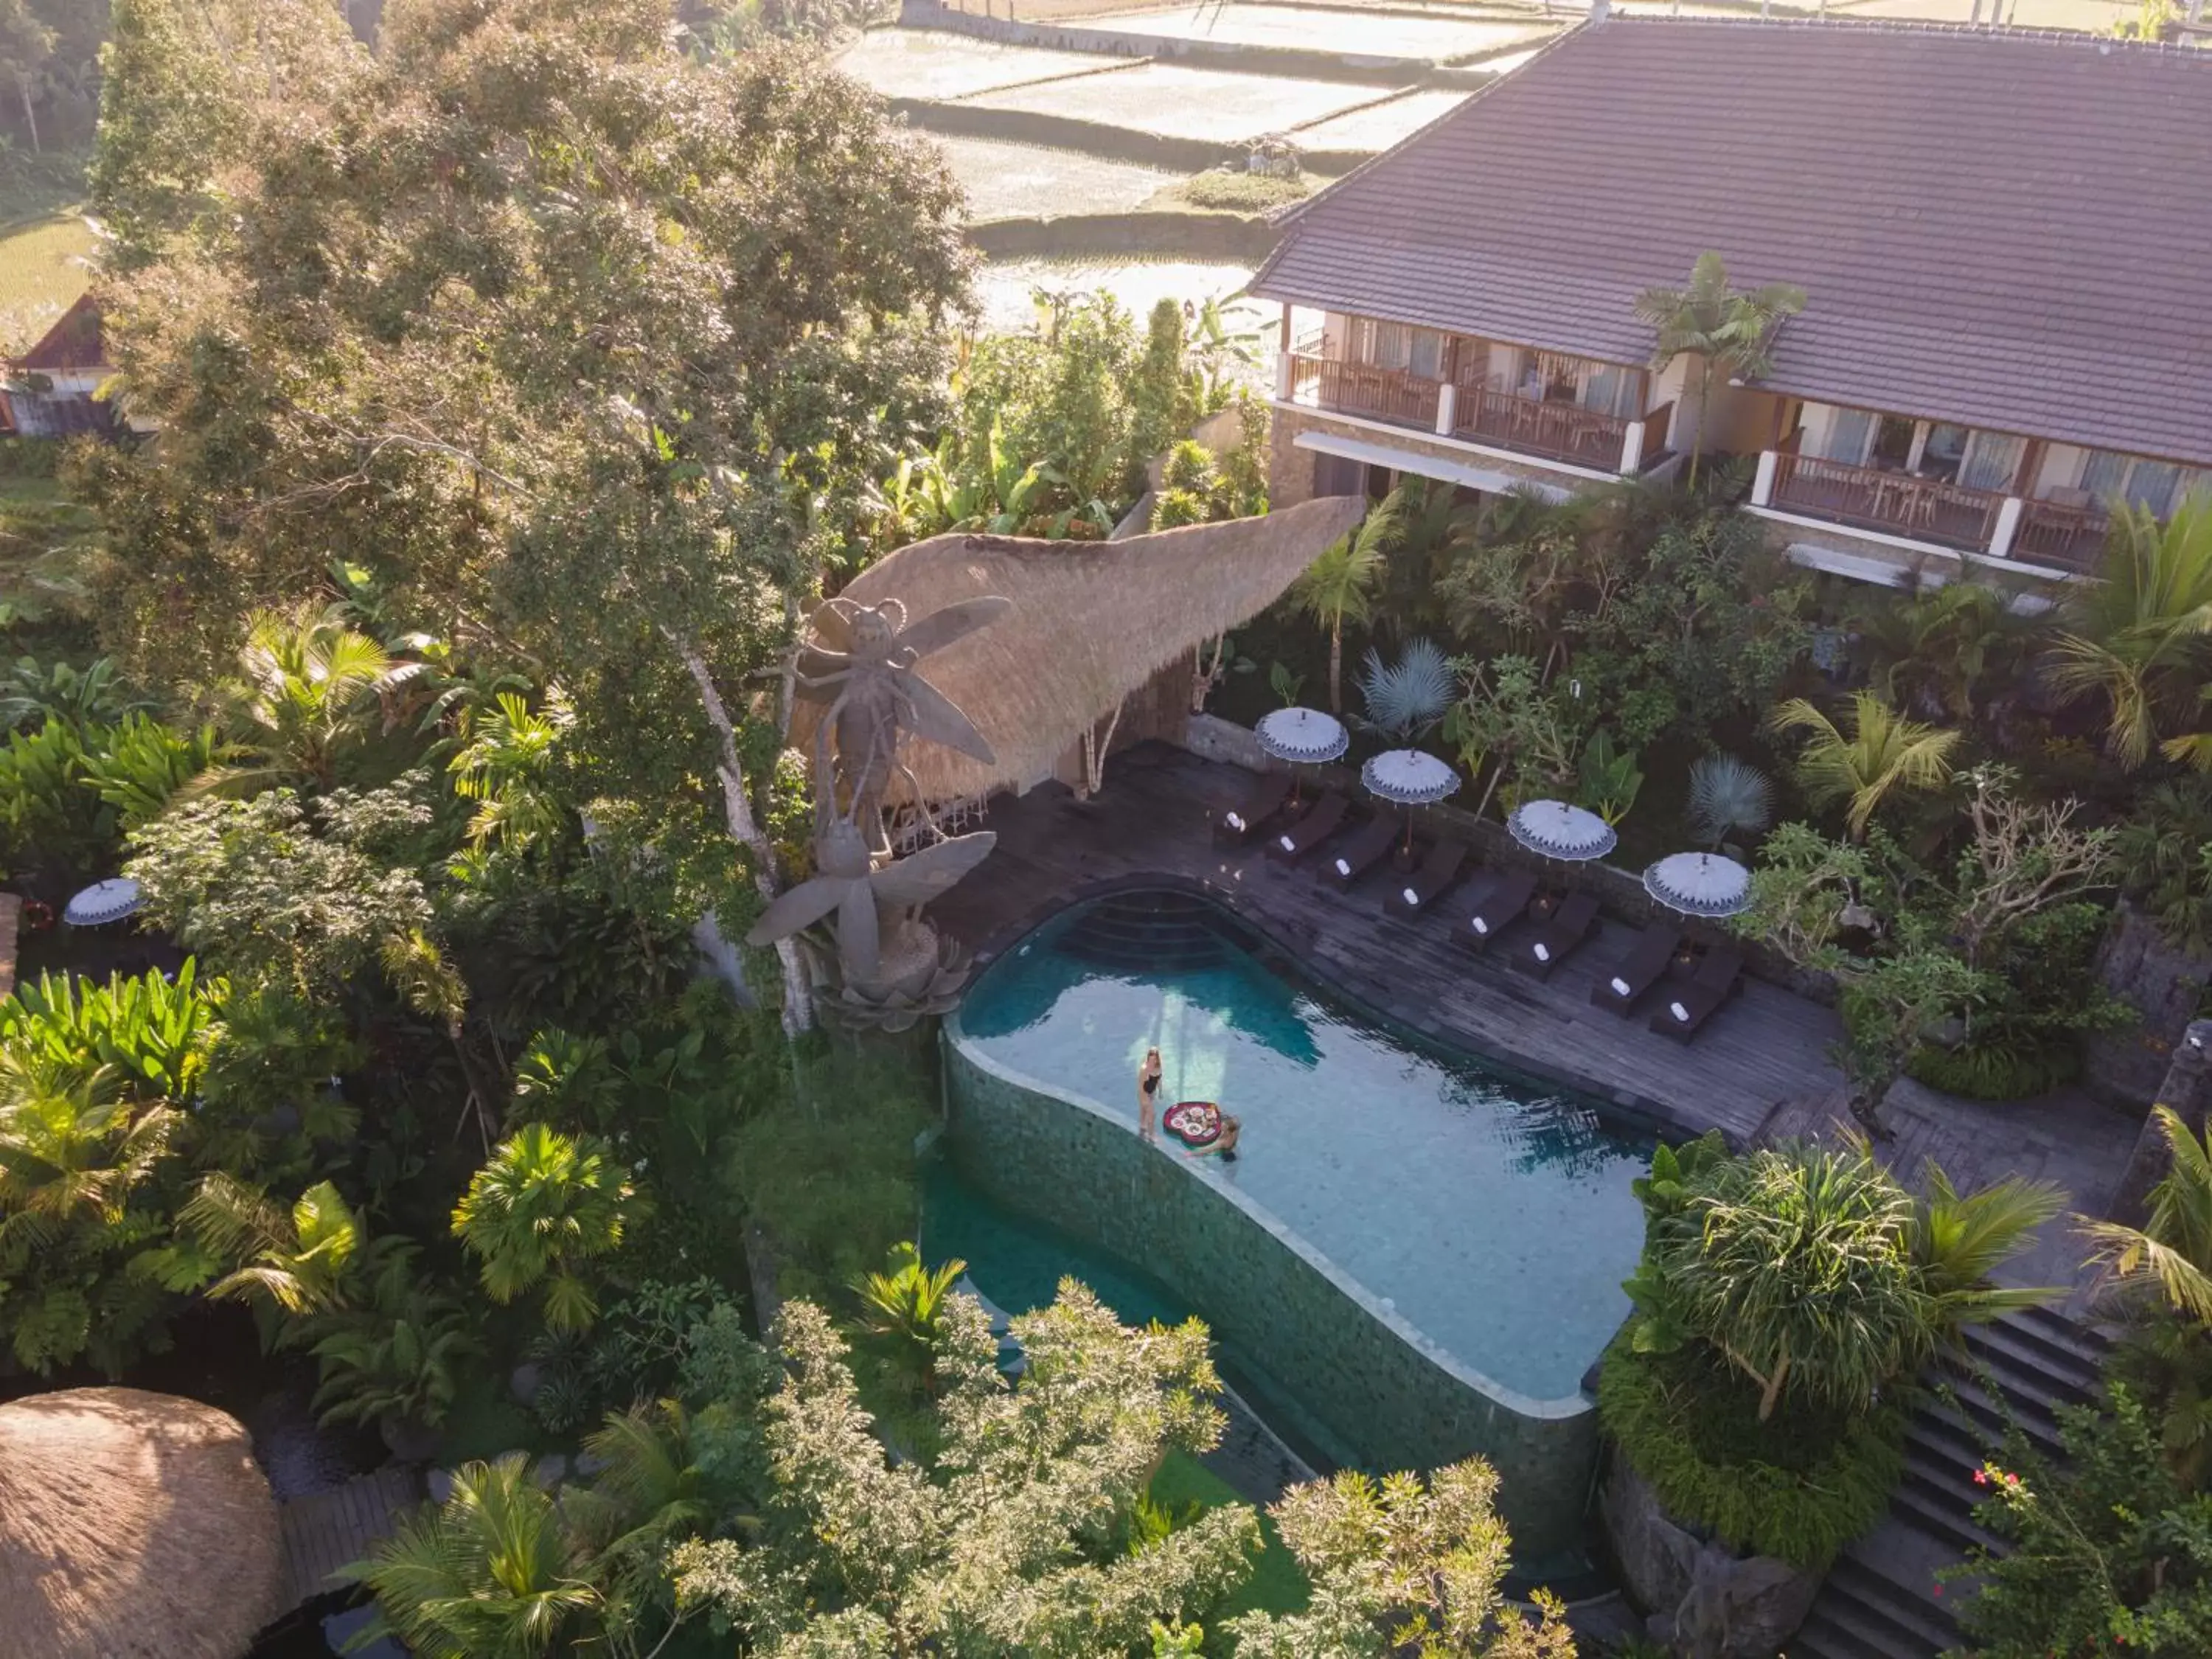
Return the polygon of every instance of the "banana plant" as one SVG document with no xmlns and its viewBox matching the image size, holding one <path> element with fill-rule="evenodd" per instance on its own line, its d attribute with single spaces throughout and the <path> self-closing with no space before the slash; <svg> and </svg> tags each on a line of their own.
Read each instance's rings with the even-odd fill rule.
<svg viewBox="0 0 2212 1659">
<path fill-rule="evenodd" d="M 1619 749 L 1610 731 L 1601 728 L 1593 734 L 1583 750 L 1577 765 L 1581 803 L 1600 815 L 1608 825 L 1617 826 L 1634 804 L 1644 781 L 1635 751 Z"/>
</svg>

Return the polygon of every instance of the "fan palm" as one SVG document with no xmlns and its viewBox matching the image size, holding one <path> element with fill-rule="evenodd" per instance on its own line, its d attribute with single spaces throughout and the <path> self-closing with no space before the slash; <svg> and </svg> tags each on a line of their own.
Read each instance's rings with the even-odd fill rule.
<svg viewBox="0 0 2212 1659">
<path fill-rule="evenodd" d="M 1419 638 L 1408 641 L 1396 661 L 1386 664 L 1378 651 L 1370 647 L 1363 664 L 1358 683 L 1367 714 L 1366 725 L 1400 744 L 1414 742 L 1440 720 L 1455 699 L 1457 684 L 1449 660 L 1440 648 L 1429 640 Z"/>
<path fill-rule="evenodd" d="M 1400 499 L 1395 493 L 1371 509 L 1357 530 L 1329 546 L 1297 579 L 1290 593 L 1297 608 L 1328 630 L 1330 643 L 1328 684 L 1331 711 L 1341 712 L 1342 634 L 1346 620 L 1363 624 L 1370 619 L 1374 591 L 1382 577 L 1386 554 L 1400 533 Z"/>
<path fill-rule="evenodd" d="M 1802 289 L 1778 283 L 1741 293 L 1733 290 L 1721 255 L 1709 251 L 1698 256 L 1687 286 L 1679 289 L 1656 288 L 1644 291 L 1634 302 L 1636 315 L 1653 326 L 1657 336 L 1651 366 L 1662 373 L 1678 357 L 1687 353 L 1697 358 L 1697 420 L 1687 483 L 1695 488 L 1705 436 L 1715 371 L 1744 380 L 1759 380 L 1771 370 L 1770 349 L 1776 331 L 1786 318 L 1802 310 L 1807 299 Z"/>
<path fill-rule="evenodd" d="M 1717 849 L 1732 832 L 1757 836 L 1771 823 L 1773 793 L 1771 781 L 1764 772 L 1737 757 L 1722 753 L 1698 757 L 1691 768 L 1686 815 L 1694 837 Z"/>
<path fill-rule="evenodd" d="M 556 1333 L 587 1328 L 596 1318 L 598 1305 L 580 1272 L 586 1262 L 617 1247 L 623 1237 L 632 1188 L 607 1146 L 592 1136 L 566 1136 L 541 1123 L 532 1123 L 498 1146 L 489 1162 L 477 1172 L 453 1217 L 453 1231 L 480 1261 L 483 1287 L 496 1301 L 505 1304 L 543 1284 L 544 1322 Z"/>
<path fill-rule="evenodd" d="M 441 1506 L 406 1521 L 350 1574 L 375 1593 L 381 1626 L 427 1659 L 531 1659 L 569 1649 L 575 1638 L 587 1634 L 599 1597 L 576 1573 L 578 1565 L 555 1502 L 532 1479 L 526 1455 L 512 1452 L 493 1463 L 469 1462 L 454 1474 L 451 1494 Z"/>
<path fill-rule="evenodd" d="M 370 736 L 392 696 L 425 672 L 424 664 L 395 659 L 380 641 L 346 625 L 344 607 L 308 603 L 287 612 L 260 611 L 250 619 L 247 641 L 239 655 L 240 674 L 220 688 L 229 734 L 253 757 L 250 764 L 210 769 L 190 787 L 199 793 L 247 793 L 279 784 L 325 788 L 337 781 L 339 763 L 348 748 Z"/>
<path fill-rule="evenodd" d="M 2098 572 L 2100 580 L 2070 589 L 2055 652 L 2053 685 L 2069 696 L 2102 696 L 2109 708 L 2106 747 L 2124 767 L 2142 765 L 2165 730 L 2192 717 L 2203 702 L 2209 635 L 2212 635 L 2212 501 L 2198 495 L 2184 504 L 2162 527 L 2148 509 L 2123 507 L 2116 514 Z M 2212 735 L 2192 732 L 2165 739 L 2161 746 L 2167 756 L 2212 771 Z"/>
<path fill-rule="evenodd" d="M 1825 714 L 1804 698 L 1789 699 L 1775 710 L 1769 725 L 1778 733 L 1806 732 L 1810 739 L 1797 758 L 1799 781 L 1814 805 L 1848 802 L 1846 817 L 1851 840 L 1862 840 L 1874 812 L 1891 794 L 1939 788 L 1949 780 L 1960 733 L 1905 718 L 1874 692 L 1864 690 L 1853 694 L 1849 736 Z"/>
</svg>

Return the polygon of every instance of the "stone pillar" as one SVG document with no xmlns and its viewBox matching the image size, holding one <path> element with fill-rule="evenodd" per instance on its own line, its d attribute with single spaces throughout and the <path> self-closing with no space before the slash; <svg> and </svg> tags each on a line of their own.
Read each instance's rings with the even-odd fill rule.
<svg viewBox="0 0 2212 1659">
<path fill-rule="evenodd" d="M 1628 424 L 1625 431 L 1623 448 L 1619 471 L 1623 477 L 1633 477 L 1639 472 L 1646 433 L 1646 422 L 1640 419 Z"/>
<path fill-rule="evenodd" d="M 2156 1100 L 2176 1113 L 2192 1133 L 2201 1136 L 2212 1108 L 2212 1019 L 2192 1020 L 2175 1049 Z M 2154 1116 L 2148 1118 L 2109 1209 L 2109 1218 L 2131 1226 L 2142 1224 L 2148 1192 L 2169 1171 L 2170 1159 L 2165 1138 Z"/>
<path fill-rule="evenodd" d="M 1305 425 L 1287 410 L 1279 405 L 1273 410 L 1271 421 L 1269 499 L 1272 510 L 1279 510 L 1304 503 L 1315 496 L 1315 452 L 1298 448 L 1294 441 Z"/>
<path fill-rule="evenodd" d="M 1434 430 L 1439 436 L 1450 437 L 1455 430 L 1456 386 L 1448 381 L 1440 386 Z"/>
</svg>

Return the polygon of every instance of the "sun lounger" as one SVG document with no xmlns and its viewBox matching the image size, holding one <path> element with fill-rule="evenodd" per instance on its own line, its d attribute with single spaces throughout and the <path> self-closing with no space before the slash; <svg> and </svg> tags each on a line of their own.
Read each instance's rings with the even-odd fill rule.
<svg viewBox="0 0 2212 1659">
<path fill-rule="evenodd" d="M 1717 946 L 1708 951 L 1690 978 L 1674 989 L 1664 1006 L 1650 1023 L 1650 1029 L 1687 1042 L 1721 1006 L 1741 989 L 1742 954 L 1731 947 Z"/>
<path fill-rule="evenodd" d="M 1535 876 L 1527 871 L 1516 870 L 1498 872 L 1486 886 L 1473 894 L 1454 930 L 1456 937 L 1477 951 L 1486 951 L 1499 937 L 1522 921 L 1536 888 Z"/>
<path fill-rule="evenodd" d="M 1681 940 L 1680 928 L 1672 921 L 1660 921 L 1650 923 L 1641 933 L 1621 959 L 1608 968 L 1601 969 L 1589 1002 L 1626 1018 L 1636 1004 L 1665 974 Z"/>
<path fill-rule="evenodd" d="M 1595 896 L 1581 890 L 1568 895 L 1550 919 L 1538 924 L 1534 935 L 1516 944 L 1512 957 L 1516 966 L 1540 978 L 1547 978 L 1553 970 L 1599 930 L 1598 902 Z"/>
<path fill-rule="evenodd" d="M 1292 781 L 1289 773 L 1265 773 L 1255 778 L 1245 798 L 1220 815 L 1214 824 L 1217 842 L 1237 847 L 1247 843 L 1270 824 L 1287 801 Z"/>
<path fill-rule="evenodd" d="M 1271 833 L 1266 847 L 1268 856 L 1285 861 L 1296 861 L 1338 830 L 1349 807 L 1345 796 L 1332 790 L 1316 799 L 1304 813 L 1292 822 Z"/>
<path fill-rule="evenodd" d="M 1322 878 L 1346 890 L 1385 855 L 1397 837 L 1396 825 L 1389 815 L 1378 815 L 1346 840 L 1322 860 Z"/>
<path fill-rule="evenodd" d="M 1421 866 L 1413 873 L 1400 880 L 1385 899 L 1384 910 L 1394 915 L 1409 918 L 1417 915 L 1447 890 L 1458 877 L 1469 852 L 1464 842 L 1442 838 L 1431 845 Z"/>
</svg>

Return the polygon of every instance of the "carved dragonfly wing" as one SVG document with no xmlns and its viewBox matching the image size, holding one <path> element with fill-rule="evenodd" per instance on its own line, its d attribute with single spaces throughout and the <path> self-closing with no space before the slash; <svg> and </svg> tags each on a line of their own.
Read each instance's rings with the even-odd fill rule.
<svg viewBox="0 0 2212 1659">
<path fill-rule="evenodd" d="M 847 877 L 816 877 L 799 884 L 772 901 L 744 937 L 746 944 L 757 947 L 789 937 L 833 912 L 846 897 L 849 889 L 866 891 L 866 879 Z"/>
<path fill-rule="evenodd" d="M 917 660 L 946 647 L 993 622 L 1013 607 L 1011 599 L 998 596 L 984 596 L 943 606 L 901 629 L 893 642 L 897 648 L 912 651 Z"/>
<path fill-rule="evenodd" d="M 873 979 L 880 966 L 880 939 L 876 899 L 868 880 L 851 880 L 837 910 L 836 935 L 839 956 L 848 977 L 866 981 Z"/>
<path fill-rule="evenodd" d="M 922 678 L 918 668 L 901 672 L 896 681 L 903 702 L 901 724 L 915 737 L 939 744 L 988 765 L 996 763 L 993 748 L 957 707 Z"/>
<path fill-rule="evenodd" d="M 987 858 L 995 844 L 995 832 L 984 831 L 942 841 L 876 872 L 869 879 L 877 897 L 895 905 L 920 905 L 950 889 Z"/>
</svg>

